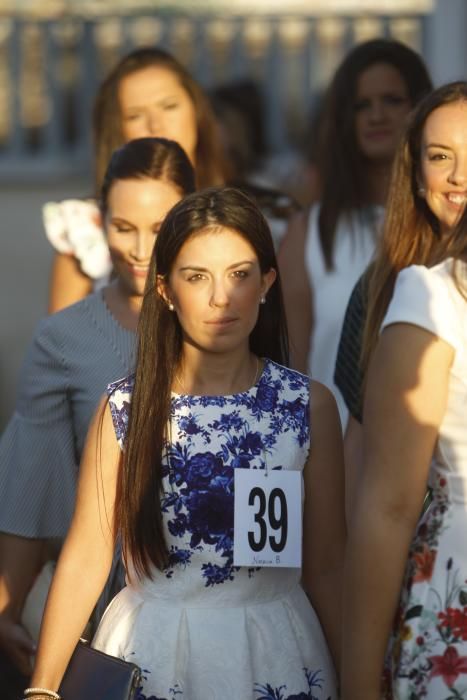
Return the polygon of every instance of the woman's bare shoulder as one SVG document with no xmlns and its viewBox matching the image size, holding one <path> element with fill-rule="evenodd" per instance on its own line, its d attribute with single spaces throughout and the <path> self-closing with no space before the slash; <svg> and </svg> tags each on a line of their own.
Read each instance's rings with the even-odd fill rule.
<svg viewBox="0 0 467 700">
<path fill-rule="evenodd" d="M 310 400 L 315 408 L 319 408 L 321 407 L 330 409 L 335 406 L 337 407 L 335 398 L 331 390 L 326 386 L 320 382 L 312 379 L 310 382 Z"/>
<path fill-rule="evenodd" d="M 315 380 L 311 380 L 310 385 L 310 410 L 312 422 L 316 424 L 316 421 L 329 421 L 340 426 L 340 420 L 336 401 L 334 396 L 330 389 L 323 384 Z"/>
</svg>

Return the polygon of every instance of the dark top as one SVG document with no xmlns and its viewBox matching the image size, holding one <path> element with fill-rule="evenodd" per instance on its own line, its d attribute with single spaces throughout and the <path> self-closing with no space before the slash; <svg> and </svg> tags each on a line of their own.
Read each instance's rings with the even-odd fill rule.
<svg viewBox="0 0 467 700">
<path fill-rule="evenodd" d="M 334 381 L 341 393 L 351 416 L 361 423 L 363 406 L 363 374 L 360 362 L 361 357 L 364 326 L 368 309 L 368 276 L 369 268 L 367 268 L 354 287 L 347 306 L 339 343 L 334 374 Z"/>
</svg>

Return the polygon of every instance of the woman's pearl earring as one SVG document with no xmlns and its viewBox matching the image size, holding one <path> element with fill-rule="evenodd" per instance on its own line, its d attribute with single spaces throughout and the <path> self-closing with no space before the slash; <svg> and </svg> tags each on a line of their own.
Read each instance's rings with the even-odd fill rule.
<svg viewBox="0 0 467 700">
<path fill-rule="evenodd" d="M 174 311 L 174 306 L 172 302 L 169 302 L 168 305 L 168 307 L 170 311 Z"/>
<path fill-rule="evenodd" d="M 260 299 L 260 304 L 265 304 L 266 302 L 266 297 L 264 296 L 263 295 Z"/>
<path fill-rule="evenodd" d="M 419 186 L 417 192 L 418 196 L 423 197 L 426 195 L 426 190 L 423 186 Z"/>
</svg>

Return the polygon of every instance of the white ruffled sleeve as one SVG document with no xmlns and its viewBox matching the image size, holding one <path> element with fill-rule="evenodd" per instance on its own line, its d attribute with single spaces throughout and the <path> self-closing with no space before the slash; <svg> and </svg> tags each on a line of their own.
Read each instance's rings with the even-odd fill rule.
<svg viewBox="0 0 467 700">
<path fill-rule="evenodd" d="M 108 248 L 102 225 L 100 212 L 96 202 L 92 200 L 78 200 L 72 199 L 59 202 L 49 202 L 43 206 L 43 220 L 47 238 L 58 252 L 76 256 L 82 271 L 92 279 L 97 280 L 108 276 L 111 271 L 111 262 Z"/>
<path fill-rule="evenodd" d="M 455 285 L 452 273 L 452 261 L 450 260 L 431 268 L 418 265 L 411 266 L 401 271 L 397 278 L 393 296 L 382 324 L 381 330 L 392 324 L 399 323 L 407 323 L 415 325 L 429 331 L 449 344 L 457 351 L 462 350 L 462 334 L 459 326 L 460 316 L 459 312 L 462 305 L 462 298 Z"/>
</svg>

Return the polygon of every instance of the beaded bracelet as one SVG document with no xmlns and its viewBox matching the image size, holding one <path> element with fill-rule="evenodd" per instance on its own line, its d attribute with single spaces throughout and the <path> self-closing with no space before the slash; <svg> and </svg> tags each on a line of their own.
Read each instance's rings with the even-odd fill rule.
<svg viewBox="0 0 467 700">
<path fill-rule="evenodd" d="M 45 688 L 35 687 L 30 687 L 32 688 L 27 688 L 24 692 L 25 699 L 33 698 L 39 696 L 45 696 L 54 700 L 62 700 L 60 695 L 54 691 Z"/>
</svg>

